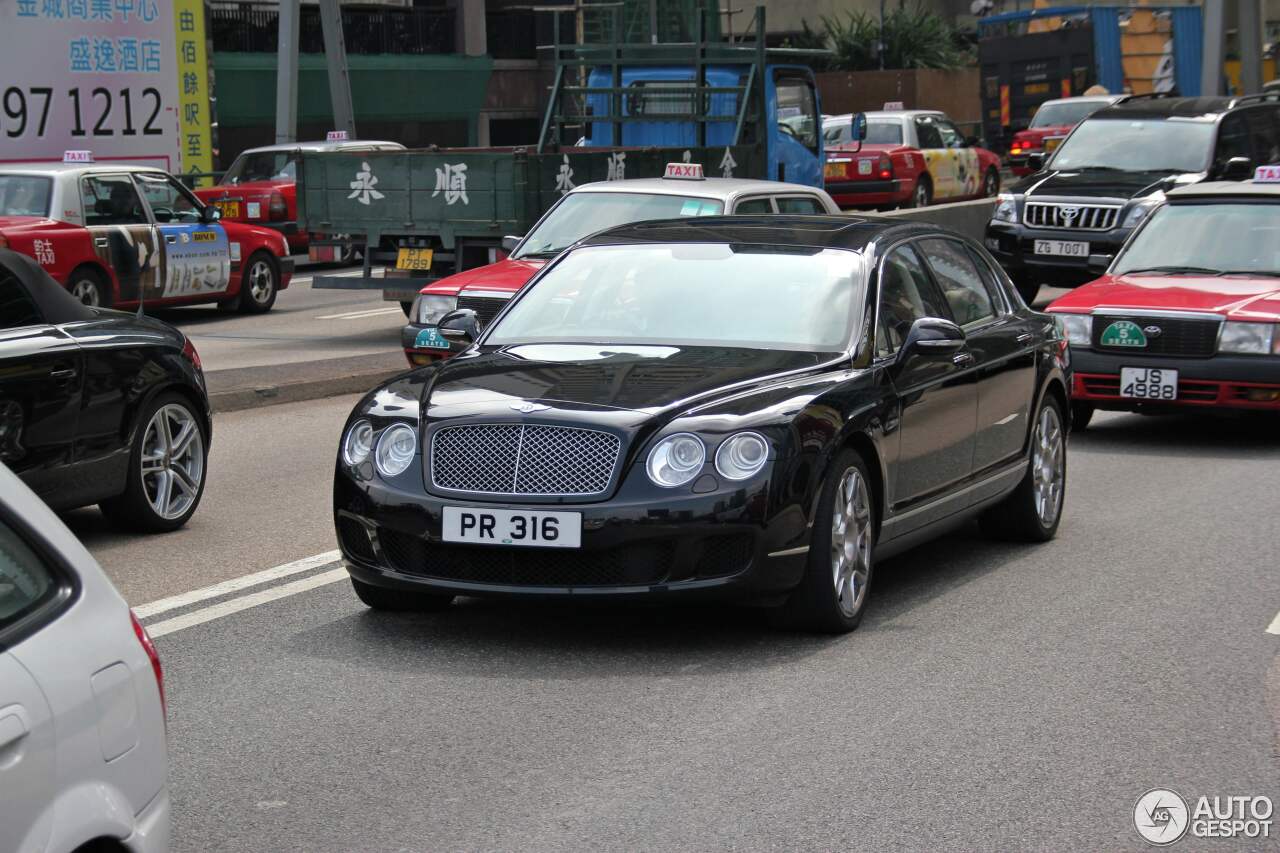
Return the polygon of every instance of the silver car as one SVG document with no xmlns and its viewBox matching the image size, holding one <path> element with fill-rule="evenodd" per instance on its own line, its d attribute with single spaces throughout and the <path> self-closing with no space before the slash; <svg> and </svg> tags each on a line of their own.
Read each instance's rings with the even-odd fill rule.
<svg viewBox="0 0 1280 853">
<path fill-rule="evenodd" d="M 110 848 L 146 853 L 169 850 L 169 803 L 163 682 L 159 659 L 149 637 L 97 563 L 57 517 L 6 467 L 0 464 L 0 851 L 7 853 L 69 853 L 91 842 L 107 842 Z"/>
</svg>

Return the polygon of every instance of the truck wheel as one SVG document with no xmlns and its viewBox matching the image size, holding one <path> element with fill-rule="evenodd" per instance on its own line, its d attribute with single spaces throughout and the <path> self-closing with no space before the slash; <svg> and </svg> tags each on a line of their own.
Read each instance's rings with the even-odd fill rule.
<svg viewBox="0 0 1280 853">
<path fill-rule="evenodd" d="M 1000 187 L 1000 183 L 998 171 L 993 167 L 987 170 L 983 183 L 983 197 L 988 198 L 993 198 L 998 195 Z"/>
<path fill-rule="evenodd" d="M 111 289 L 104 276 L 97 270 L 87 265 L 74 270 L 68 281 L 68 289 L 72 296 L 85 305 L 92 307 L 109 307 L 111 303 Z"/>
<path fill-rule="evenodd" d="M 910 199 L 904 207 L 911 208 L 921 208 L 929 206 L 932 200 L 932 188 L 931 181 L 926 173 L 919 178 Z"/>
<path fill-rule="evenodd" d="M 270 310 L 277 296 L 279 277 L 278 263 L 272 255 L 264 251 L 259 251 L 251 255 L 243 271 L 238 307 L 241 313 L 264 313 Z"/>
</svg>

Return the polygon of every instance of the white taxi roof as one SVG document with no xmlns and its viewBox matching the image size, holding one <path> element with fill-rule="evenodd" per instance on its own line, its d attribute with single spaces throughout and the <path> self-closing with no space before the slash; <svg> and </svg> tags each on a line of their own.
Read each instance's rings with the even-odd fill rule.
<svg viewBox="0 0 1280 853">
<path fill-rule="evenodd" d="M 1083 95 L 1081 96 L 1076 96 L 1046 100 L 1039 105 L 1042 107 L 1048 105 L 1054 105 L 1066 103 L 1113 103 L 1125 97 L 1124 95 Z"/>
<path fill-rule="evenodd" d="M 1166 193 L 1167 197 L 1174 200 L 1203 198 L 1244 197 L 1280 199 L 1280 183 L 1265 183 L 1252 180 L 1238 181 L 1219 181 L 1199 183 L 1176 188 Z"/>
<path fill-rule="evenodd" d="M 869 111 L 864 113 L 868 121 L 883 121 L 904 119 L 919 116 L 934 116 L 946 118 L 946 114 L 941 111 L 912 109 L 914 110 L 886 110 Z M 823 122 L 823 126 L 847 124 L 851 123 L 853 114 L 845 114 L 827 117 Z"/>
<path fill-rule="evenodd" d="M 367 150 L 373 148 L 385 150 L 405 150 L 405 146 L 397 142 L 378 140 L 352 140 L 330 141 L 321 140 L 319 141 L 304 141 L 288 143 L 280 143 L 247 149 L 241 152 L 242 155 L 251 153 L 301 151 L 312 152 L 330 152 L 348 150 Z"/>
<path fill-rule="evenodd" d="M 622 193 L 632 192 L 710 198 L 726 201 L 745 195 L 770 194 L 802 194 L 827 198 L 825 191 L 809 186 L 785 182 L 751 179 L 709 177 L 701 180 L 688 180 L 661 178 L 645 178 L 595 182 L 575 186 L 571 192 Z"/>
<path fill-rule="evenodd" d="M 0 174 L 29 174 L 47 176 L 64 175 L 75 176 L 98 173 L 143 172 L 168 174 L 165 170 L 151 166 L 106 161 L 106 162 L 85 163 L 39 162 L 11 164 L 0 167 Z"/>
</svg>

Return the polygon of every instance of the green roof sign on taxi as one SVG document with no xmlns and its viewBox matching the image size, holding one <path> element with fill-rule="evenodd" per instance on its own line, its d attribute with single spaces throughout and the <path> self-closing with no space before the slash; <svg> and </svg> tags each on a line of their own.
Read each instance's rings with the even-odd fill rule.
<svg viewBox="0 0 1280 853">
<path fill-rule="evenodd" d="M 1143 348 L 1147 346 L 1147 339 L 1141 328 L 1134 322 L 1127 320 L 1120 320 L 1112 323 L 1104 329 L 1100 341 L 1100 345 L 1106 347 L 1126 347 Z"/>
</svg>

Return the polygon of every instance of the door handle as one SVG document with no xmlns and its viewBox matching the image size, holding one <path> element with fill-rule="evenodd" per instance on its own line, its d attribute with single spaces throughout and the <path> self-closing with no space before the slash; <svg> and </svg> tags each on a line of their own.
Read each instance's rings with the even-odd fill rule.
<svg viewBox="0 0 1280 853">
<path fill-rule="evenodd" d="M 51 371 L 50 376 L 55 381 L 63 382 L 75 378 L 77 371 L 74 367 L 68 367 L 66 368 L 58 368 Z"/>
<path fill-rule="evenodd" d="M 0 753 L 26 736 L 29 732 L 28 716 L 24 708 L 20 705 L 10 705 L 0 709 Z M 0 767 L 4 764 L 3 758 L 0 758 Z"/>
<path fill-rule="evenodd" d="M 1019 344 L 1023 344 L 1028 343 L 1032 341 L 1034 337 L 1031 333 L 1022 333 L 1017 336 L 1016 340 Z"/>
<path fill-rule="evenodd" d="M 106 237 L 97 237 L 94 241 L 96 247 L 105 248 L 109 246 L 109 239 Z"/>
<path fill-rule="evenodd" d="M 965 367 L 974 363 L 975 359 L 973 355 L 967 352 L 961 352 L 952 357 L 953 363 L 961 367 Z"/>
<path fill-rule="evenodd" d="M 166 235 L 166 243 L 171 244 L 177 244 L 177 239 L 176 235 Z"/>
</svg>

